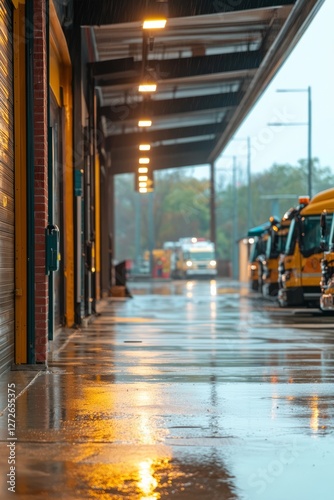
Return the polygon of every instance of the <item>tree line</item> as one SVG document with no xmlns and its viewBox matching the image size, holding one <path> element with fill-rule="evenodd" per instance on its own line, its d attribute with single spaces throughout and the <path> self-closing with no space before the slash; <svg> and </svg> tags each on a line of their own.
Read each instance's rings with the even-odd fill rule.
<svg viewBox="0 0 334 500">
<path fill-rule="evenodd" d="M 210 180 L 206 178 L 197 178 L 195 168 L 179 168 L 154 172 L 154 192 L 142 195 L 134 191 L 134 179 L 132 174 L 115 175 L 115 221 L 116 241 L 115 256 L 117 260 L 130 259 L 134 260 L 139 247 L 141 254 L 150 247 L 150 234 L 153 235 L 154 248 L 161 248 L 164 242 L 191 236 L 210 238 Z M 250 185 L 242 178 L 238 167 L 234 179 L 231 171 L 216 172 L 215 196 L 217 258 L 231 260 L 233 237 L 242 238 L 247 235 L 248 223 L 251 227 L 264 223 L 272 214 L 281 217 L 292 206 L 298 204 L 298 196 L 307 194 L 308 160 L 299 160 L 298 165 L 282 164 L 274 164 L 266 171 L 252 174 Z M 334 176 L 331 167 L 322 167 L 318 159 L 312 159 L 312 174 L 313 194 L 334 186 Z M 249 212 L 249 195 L 251 210 Z M 153 225 L 150 232 L 149 224 Z"/>
</svg>

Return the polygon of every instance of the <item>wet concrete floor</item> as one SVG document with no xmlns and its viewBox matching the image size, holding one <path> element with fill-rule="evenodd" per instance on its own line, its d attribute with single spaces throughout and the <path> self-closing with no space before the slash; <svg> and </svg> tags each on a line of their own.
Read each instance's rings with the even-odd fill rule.
<svg viewBox="0 0 334 500">
<path fill-rule="evenodd" d="M 162 283 L 129 283 L 133 299 L 104 301 L 99 306 L 100 315 L 85 329 L 62 331 L 54 342 L 47 371 L 12 371 L 0 378 L 0 498 L 81 500 L 86 499 L 158 500 L 163 498 L 222 500 L 331 500 L 334 496 L 334 385 L 334 317 L 321 317 L 316 310 L 282 310 L 232 281 L 195 281 Z"/>
</svg>

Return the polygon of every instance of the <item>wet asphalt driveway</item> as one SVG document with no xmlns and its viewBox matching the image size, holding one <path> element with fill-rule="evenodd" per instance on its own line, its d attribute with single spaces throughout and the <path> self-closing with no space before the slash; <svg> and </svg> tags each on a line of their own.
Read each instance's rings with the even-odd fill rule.
<svg viewBox="0 0 334 500">
<path fill-rule="evenodd" d="M 129 283 L 134 299 L 105 301 L 99 307 L 100 315 L 84 329 L 63 332 L 56 340 L 47 372 L 11 372 L 0 379 L 1 396 L 0 439 L 0 498 L 41 499 L 101 499 L 158 500 L 167 498 L 221 500 L 332 500 L 334 496 L 334 317 L 322 317 L 313 310 L 283 310 L 248 293 L 247 289 L 229 281 L 160 283 Z M 15 435 L 8 434 L 7 386 L 15 383 Z M 10 479 L 15 482 L 15 493 L 8 491 Z M 15 471 L 10 470 L 9 459 L 15 460 Z"/>
</svg>

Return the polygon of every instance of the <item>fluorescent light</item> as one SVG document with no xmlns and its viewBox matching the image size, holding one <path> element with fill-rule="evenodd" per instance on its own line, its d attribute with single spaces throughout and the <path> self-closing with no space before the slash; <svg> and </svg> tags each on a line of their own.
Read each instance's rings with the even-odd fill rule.
<svg viewBox="0 0 334 500">
<path fill-rule="evenodd" d="M 154 19 L 156 20 L 151 19 L 153 20 L 145 20 L 143 24 L 143 29 L 161 29 L 165 28 L 167 20 L 165 19 Z"/>
<path fill-rule="evenodd" d="M 139 158 L 139 164 L 148 164 L 150 163 L 150 159 L 148 158 Z"/>
<path fill-rule="evenodd" d="M 148 167 L 139 167 L 138 169 L 138 173 L 148 173 Z"/>
<path fill-rule="evenodd" d="M 156 84 L 146 83 L 144 84 L 140 84 L 139 87 L 139 92 L 155 92 L 157 88 L 157 86 Z"/>
<path fill-rule="evenodd" d="M 152 121 L 150 120 L 139 120 L 138 125 L 140 127 L 150 127 L 152 125 Z"/>
<path fill-rule="evenodd" d="M 141 175 L 138 177 L 138 181 L 142 181 L 140 182 L 146 181 L 148 180 L 148 176 L 146 175 Z"/>
<path fill-rule="evenodd" d="M 139 146 L 139 150 L 142 151 L 150 151 L 151 147 L 149 144 L 142 144 Z"/>
<path fill-rule="evenodd" d="M 147 182 L 139 182 L 139 187 L 147 187 Z"/>
<path fill-rule="evenodd" d="M 140 187 L 139 188 L 139 192 L 142 193 L 147 193 L 148 190 L 146 189 L 148 188 Z"/>
</svg>

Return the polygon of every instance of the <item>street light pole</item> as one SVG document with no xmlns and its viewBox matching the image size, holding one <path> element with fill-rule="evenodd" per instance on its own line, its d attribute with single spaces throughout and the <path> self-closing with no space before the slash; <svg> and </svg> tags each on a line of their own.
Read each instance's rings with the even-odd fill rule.
<svg viewBox="0 0 334 500">
<path fill-rule="evenodd" d="M 307 123 L 308 131 L 308 155 L 307 153 L 308 161 L 308 177 L 307 175 L 308 193 L 311 199 L 312 195 L 312 107 L 311 88 L 309 85 L 307 89 L 279 89 L 276 91 L 281 93 L 302 92 L 307 92 L 308 96 L 308 119 Z M 291 126 L 306 125 L 303 123 L 269 123 L 269 125 L 278 126 L 284 126 L 288 125 Z"/>
<path fill-rule="evenodd" d="M 238 210 L 237 187 L 237 167 L 236 156 L 233 156 L 233 213 L 232 236 L 232 275 L 233 279 L 237 280 L 239 275 L 238 266 Z"/>
<path fill-rule="evenodd" d="M 308 188 L 310 199 L 312 196 L 312 139 L 311 141 L 312 135 L 312 105 L 311 92 L 311 88 L 312 87 L 308 86 Z"/>
<path fill-rule="evenodd" d="M 250 138 L 248 135 L 247 140 L 247 177 L 248 181 L 247 186 L 248 186 L 247 193 L 247 224 L 249 230 L 252 224 L 252 211 L 251 190 L 251 149 Z"/>
</svg>

